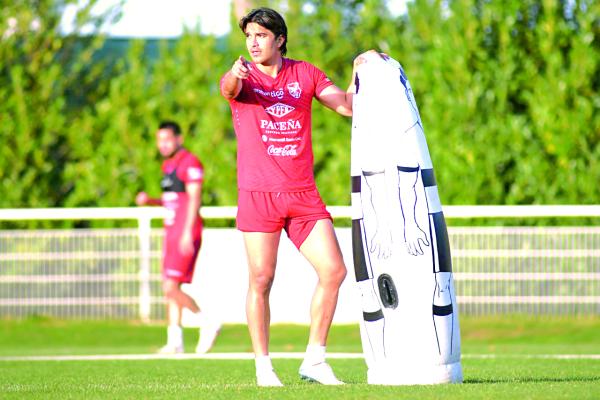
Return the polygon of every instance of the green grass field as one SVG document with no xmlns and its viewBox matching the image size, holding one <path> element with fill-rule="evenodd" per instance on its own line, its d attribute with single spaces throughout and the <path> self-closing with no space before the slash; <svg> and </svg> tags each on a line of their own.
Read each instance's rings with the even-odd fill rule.
<svg viewBox="0 0 600 400">
<path fill-rule="evenodd" d="M 366 385 L 366 365 L 362 359 L 333 359 L 329 361 L 339 378 L 350 384 L 340 387 L 326 387 L 301 381 L 296 377 L 300 359 L 274 359 L 273 363 L 286 387 L 280 388 L 257 388 L 254 383 L 253 360 L 236 360 L 189 359 L 34 361 L 13 359 L 22 356 L 151 354 L 164 342 L 164 326 L 121 322 L 67 321 L 40 318 L 24 320 L 0 320 L 0 399 L 65 399 L 69 398 L 136 399 L 158 398 L 195 399 L 423 399 L 600 399 L 600 318 L 536 318 L 522 316 L 512 317 L 462 317 L 461 324 L 464 383 L 459 385 L 410 386 L 400 387 Z M 303 352 L 309 327 L 281 325 L 272 327 L 271 352 Z M 250 343 L 245 325 L 229 325 L 224 328 L 212 352 L 250 352 Z M 328 351 L 360 353 L 361 347 L 357 325 L 335 325 L 332 329 Z M 192 352 L 197 336 L 197 330 L 185 329 L 187 351 Z M 580 355 L 580 358 L 559 358 L 555 355 Z"/>
</svg>

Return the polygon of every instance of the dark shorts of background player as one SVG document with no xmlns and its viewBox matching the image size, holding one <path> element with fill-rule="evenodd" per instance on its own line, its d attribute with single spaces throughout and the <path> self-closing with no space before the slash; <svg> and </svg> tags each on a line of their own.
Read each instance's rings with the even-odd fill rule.
<svg viewBox="0 0 600 400">
<path fill-rule="evenodd" d="M 194 251 L 190 254 L 185 255 L 180 252 L 179 247 L 180 232 L 170 232 L 167 230 L 165 237 L 163 254 L 162 273 L 163 279 L 168 279 L 176 281 L 180 283 L 191 283 L 193 276 L 195 266 L 201 245 L 201 237 L 194 238 Z"/>
<path fill-rule="evenodd" d="M 236 221 L 238 229 L 243 232 L 276 232 L 284 229 L 292 242 L 299 249 L 312 230 L 318 220 L 325 219 L 333 220 L 321 198 L 318 189 L 299 192 L 253 192 L 238 190 L 238 209 Z"/>
</svg>

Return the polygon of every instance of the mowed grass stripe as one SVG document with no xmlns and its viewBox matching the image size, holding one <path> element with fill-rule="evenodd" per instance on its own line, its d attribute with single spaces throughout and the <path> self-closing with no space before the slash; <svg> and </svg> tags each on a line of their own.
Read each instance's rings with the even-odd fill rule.
<svg viewBox="0 0 600 400">
<path fill-rule="evenodd" d="M 73 355 L 152 354 L 164 344 L 166 337 L 166 327 L 162 324 L 148 325 L 133 321 L 101 321 L 61 320 L 39 317 L 28 319 L 0 319 L 0 357 Z M 600 352 L 600 316 L 578 317 L 559 317 L 512 315 L 502 315 L 493 317 L 477 316 L 461 316 L 462 354 L 596 354 Z M 286 353 L 301 353 L 305 350 L 310 327 L 301 325 L 274 325 L 271 330 L 271 352 Z M 225 325 L 215 344 L 213 353 L 248 353 L 252 351 L 247 325 Z M 328 353 L 362 353 L 359 325 L 334 325 L 330 332 L 327 349 Z M 186 328 L 184 332 L 186 352 L 192 354 L 198 338 L 198 329 Z"/>
<path fill-rule="evenodd" d="M 187 353 L 183 359 L 111 360 L 38 361 L 34 362 L 0 361 L 0 398 L 5 399 L 218 399 L 304 399 L 309 400 L 352 399 L 395 400 L 400 399 L 439 400 L 459 400 L 482 399 L 507 400 L 600 399 L 600 360 L 594 357 L 600 352 L 600 317 L 551 317 L 502 315 L 497 317 L 461 316 L 464 385 L 376 386 L 366 384 L 367 367 L 362 355 L 358 325 L 333 325 L 328 342 L 328 354 L 354 354 L 357 359 L 328 359 L 338 377 L 349 384 L 342 387 L 326 387 L 303 382 L 298 377 L 299 359 L 274 358 L 273 363 L 285 388 L 259 388 L 255 386 L 254 363 L 251 359 L 233 360 L 203 359 L 192 353 L 198 337 L 198 329 L 185 329 Z M 34 318 L 24 320 L 0 319 L 0 357 L 44 356 L 135 355 L 152 356 L 164 342 L 166 330 L 163 324 L 146 325 L 138 322 L 116 321 L 73 321 L 44 318 Z M 274 325 L 271 331 L 271 351 L 275 354 L 290 353 L 301 356 L 306 347 L 309 330 L 308 326 Z M 210 356 L 223 353 L 252 354 L 247 327 L 243 325 L 225 325 Z"/>
<path fill-rule="evenodd" d="M 102 361 L 127 360 L 131 361 L 136 360 L 191 360 L 195 359 L 202 360 L 250 360 L 254 359 L 254 353 L 228 353 L 194 354 L 176 354 L 172 355 L 160 354 L 144 354 L 80 355 L 36 356 L 16 356 L 0 357 L 0 361 Z M 461 359 L 553 359 L 572 360 L 576 359 L 587 360 L 600 360 L 600 354 L 462 354 Z M 364 355 L 360 353 L 327 353 L 327 359 L 364 359 Z M 276 353 L 270 353 L 271 359 L 303 359 L 304 353 Z"/>
<path fill-rule="evenodd" d="M 341 387 L 327 387 L 301 381 L 298 375 L 299 360 L 275 359 L 273 364 L 285 386 L 281 388 L 259 388 L 255 386 L 254 363 L 250 360 L 205 360 L 201 359 L 132 361 L 124 360 L 58 362 L 52 361 L 30 363 L 8 362 L 1 364 L 0 397 L 4 399 L 66 399 L 70 398 L 101 399 L 282 399 L 324 400 L 335 399 L 371 399 L 375 400 L 410 399 L 434 399 L 455 400 L 486 399 L 502 400 L 525 399 L 541 400 L 564 399 L 598 399 L 600 376 L 600 360 L 528 359 L 507 358 L 503 359 L 465 359 L 463 363 L 465 382 L 459 385 L 379 386 L 366 384 L 366 366 L 362 359 L 334 359 L 330 361 L 337 375 L 348 384 Z"/>
</svg>

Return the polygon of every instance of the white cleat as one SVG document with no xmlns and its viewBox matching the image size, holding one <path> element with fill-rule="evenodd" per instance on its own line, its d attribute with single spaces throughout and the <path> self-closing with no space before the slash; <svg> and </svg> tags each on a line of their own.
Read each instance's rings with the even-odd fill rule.
<svg viewBox="0 0 600 400">
<path fill-rule="evenodd" d="M 301 365 L 299 372 L 301 379 L 326 385 L 343 385 L 344 383 L 336 378 L 331 367 L 326 362 L 322 362 L 315 365 Z"/>
<path fill-rule="evenodd" d="M 267 371 L 257 372 L 256 377 L 257 382 L 257 386 L 264 387 L 282 387 L 284 386 L 279 379 L 274 370 L 269 370 Z"/>
<path fill-rule="evenodd" d="M 199 340 L 195 350 L 196 354 L 204 354 L 208 352 L 212 348 L 219 333 L 221 329 L 221 324 L 216 324 L 212 325 L 209 325 L 201 328 Z"/>
<path fill-rule="evenodd" d="M 184 353 L 184 350 L 183 345 L 177 346 L 176 346 L 168 344 L 159 349 L 157 352 L 159 354 L 169 355 L 172 354 L 180 354 Z"/>
</svg>

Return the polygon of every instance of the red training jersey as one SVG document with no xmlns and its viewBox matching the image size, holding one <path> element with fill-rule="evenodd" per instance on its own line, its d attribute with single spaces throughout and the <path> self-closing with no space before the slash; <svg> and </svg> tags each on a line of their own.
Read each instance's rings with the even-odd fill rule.
<svg viewBox="0 0 600 400">
<path fill-rule="evenodd" d="M 250 76 L 242 81 L 243 85 L 240 94 L 234 99 L 230 100 L 233 122 L 238 142 L 237 159 L 238 188 L 247 191 L 274 192 L 297 192 L 315 189 L 311 127 L 312 116 L 311 109 L 313 98 L 332 83 L 323 72 L 308 62 L 283 58 L 281 69 L 275 78 L 262 73 L 254 63 L 250 63 Z"/>
<path fill-rule="evenodd" d="M 163 191 L 161 198 L 164 207 L 173 212 L 173 216 L 165 218 L 164 223 L 165 228 L 169 231 L 179 231 L 184 227 L 189 198 L 186 188 L 187 183 L 202 182 L 204 173 L 203 165 L 197 157 L 184 148 L 180 148 L 173 156 L 163 161 L 162 167 L 163 177 L 161 181 L 161 187 Z M 199 215 L 197 214 L 193 229 L 193 237 L 199 237 L 202 229 L 202 223 Z"/>
</svg>

